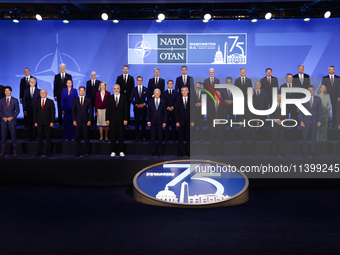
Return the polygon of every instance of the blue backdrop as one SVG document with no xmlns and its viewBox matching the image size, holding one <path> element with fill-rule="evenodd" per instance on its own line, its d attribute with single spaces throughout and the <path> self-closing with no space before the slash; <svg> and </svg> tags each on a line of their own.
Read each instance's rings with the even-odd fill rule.
<svg viewBox="0 0 340 255">
<path fill-rule="evenodd" d="M 199 81 L 208 76 L 208 68 L 215 67 L 216 76 L 224 81 L 227 76 L 238 77 L 240 68 L 244 66 L 247 70 L 247 76 L 256 79 L 265 76 L 265 68 L 269 67 L 273 68 L 273 76 L 279 77 L 279 84 L 284 83 L 286 74 L 290 72 L 295 74 L 299 64 L 305 64 L 305 73 L 310 74 L 312 78 L 311 83 L 316 86 L 320 85 L 322 75 L 328 74 L 327 70 L 329 65 L 339 66 L 339 49 L 338 44 L 340 40 L 340 19 L 313 19 L 307 23 L 301 20 L 260 20 L 254 24 L 249 21 L 211 21 L 206 24 L 201 21 L 163 21 L 160 25 L 154 21 L 121 21 L 118 25 L 108 21 L 72 21 L 68 24 L 64 24 L 60 21 L 28 21 L 22 20 L 19 24 L 15 24 L 11 21 L 0 21 L 0 55 L 2 59 L 0 63 L 0 84 L 12 86 L 14 96 L 19 98 L 19 85 L 25 67 L 29 67 L 32 75 L 37 77 L 39 87 L 47 89 L 49 96 L 53 96 L 53 79 L 55 74 L 59 72 L 59 64 L 63 62 L 67 64 L 67 72 L 73 75 L 75 88 L 86 83 L 90 78 L 90 71 L 96 71 L 99 79 L 108 83 L 111 92 L 117 76 L 121 74 L 123 65 L 128 63 L 128 48 L 136 45 L 129 46 L 129 34 L 152 34 L 156 36 L 160 34 L 192 34 L 186 37 L 187 42 L 209 42 L 216 45 L 209 49 L 209 45 L 196 53 L 202 54 L 202 58 L 196 58 L 189 48 L 183 51 L 190 57 L 184 61 L 188 63 L 189 74 Z M 243 45 L 238 45 L 245 50 L 246 64 L 212 64 L 218 45 L 224 55 L 224 35 L 215 36 L 211 34 L 242 34 Z M 153 77 L 153 68 L 160 67 L 161 77 L 167 80 L 174 79 L 181 74 L 180 71 L 183 61 L 172 64 L 162 62 L 157 59 L 146 64 L 130 64 L 130 74 L 135 77 L 139 75 L 143 76 L 145 87 L 149 78 Z M 235 43 L 234 54 L 241 54 Z M 234 41 L 232 37 L 228 44 L 230 50 Z M 164 52 L 173 52 L 169 44 Z M 193 34 L 199 35 L 199 39 L 193 38 Z M 157 46 L 151 46 L 150 53 Z"/>
</svg>

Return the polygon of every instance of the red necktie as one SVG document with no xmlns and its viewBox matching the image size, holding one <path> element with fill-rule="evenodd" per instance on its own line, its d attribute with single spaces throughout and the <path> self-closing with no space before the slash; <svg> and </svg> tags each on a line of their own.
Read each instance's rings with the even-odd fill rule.
<svg viewBox="0 0 340 255">
<path fill-rule="evenodd" d="M 81 108 L 83 108 L 83 97 L 81 97 Z"/>
<path fill-rule="evenodd" d="M 44 100 L 43 98 L 42 104 L 41 108 L 42 107 L 43 110 L 44 108 Z"/>
<path fill-rule="evenodd" d="M 9 106 L 9 98 L 7 98 L 6 105 L 8 109 Z"/>
<path fill-rule="evenodd" d="M 268 77 L 268 83 L 270 87 L 271 85 L 271 79 L 272 78 Z"/>
</svg>

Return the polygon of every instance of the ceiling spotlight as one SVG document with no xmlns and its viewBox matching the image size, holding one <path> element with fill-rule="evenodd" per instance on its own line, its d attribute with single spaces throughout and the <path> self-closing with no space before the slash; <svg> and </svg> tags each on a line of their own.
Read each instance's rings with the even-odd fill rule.
<svg viewBox="0 0 340 255">
<path fill-rule="evenodd" d="M 41 14 L 40 13 L 36 13 L 36 15 L 35 16 L 38 21 L 42 21 L 43 18 Z"/>
<path fill-rule="evenodd" d="M 265 14 L 265 19 L 268 20 L 272 18 L 272 13 L 270 11 Z"/>
<path fill-rule="evenodd" d="M 103 12 L 101 15 L 102 20 L 106 21 L 107 20 L 109 19 L 109 16 L 107 12 Z"/>
<path fill-rule="evenodd" d="M 213 16 L 209 13 L 204 14 L 204 18 L 203 16 L 204 20 L 210 20 L 212 17 Z"/>
<path fill-rule="evenodd" d="M 163 21 L 165 18 L 165 12 L 161 11 L 160 10 L 157 14 L 157 19 Z"/>
<path fill-rule="evenodd" d="M 252 23 L 256 23 L 258 20 L 258 11 L 254 5 L 250 11 L 249 9 L 249 17 Z"/>
<path fill-rule="evenodd" d="M 21 18 L 20 12 L 15 6 L 15 10 L 13 11 L 11 17 L 12 15 L 12 19 L 14 23 L 19 23 Z"/>
<path fill-rule="evenodd" d="M 116 7 L 112 12 L 112 19 L 113 23 L 118 24 L 120 20 L 120 16 L 119 11 Z"/>
<path fill-rule="evenodd" d="M 208 23 L 210 21 L 207 19 L 203 19 L 203 23 Z"/>
<path fill-rule="evenodd" d="M 301 8 L 302 17 L 305 22 L 309 22 L 311 18 L 310 14 L 310 10 L 308 5 L 307 4 L 305 5 Z"/>
<path fill-rule="evenodd" d="M 331 15 L 331 10 L 326 10 L 324 13 L 324 18 L 329 18 Z"/>
<path fill-rule="evenodd" d="M 40 4 L 36 5 L 35 17 L 37 19 L 35 20 L 42 21 L 43 17 L 45 16 L 44 7 L 43 5 Z"/>
<path fill-rule="evenodd" d="M 161 23 L 163 21 L 161 19 L 157 19 L 156 21 L 157 23 Z"/>
</svg>

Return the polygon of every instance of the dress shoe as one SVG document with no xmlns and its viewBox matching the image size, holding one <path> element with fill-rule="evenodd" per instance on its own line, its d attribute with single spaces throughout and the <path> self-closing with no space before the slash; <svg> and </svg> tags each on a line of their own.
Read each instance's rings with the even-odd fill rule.
<svg viewBox="0 0 340 255">
<path fill-rule="evenodd" d="M 114 153 L 113 151 L 110 155 L 110 157 L 115 157 L 116 155 L 115 151 Z"/>
<path fill-rule="evenodd" d="M 128 129 L 130 129 L 130 126 L 128 125 L 125 127 Z"/>
<path fill-rule="evenodd" d="M 19 155 L 17 153 L 13 153 L 13 156 L 16 157 Z"/>
<path fill-rule="evenodd" d="M 47 153 L 47 154 L 45 155 L 49 157 L 53 155 L 51 153 Z"/>
<path fill-rule="evenodd" d="M 103 138 L 100 138 L 99 141 L 103 141 Z"/>
<path fill-rule="evenodd" d="M 142 142 L 146 142 L 146 139 L 144 138 L 143 137 Z"/>
<path fill-rule="evenodd" d="M 41 155 L 41 153 L 36 153 L 36 157 L 42 156 Z"/>
<path fill-rule="evenodd" d="M 80 155 L 80 153 L 76 153 L 75 156 L 75 157 L 79 157 Z"/>
<path fill-rule="evenodd" d="M 5 153 L 3 151 L 0 155 L 0 157 L 6 156 L 5 155 Z"/>
<path fill-rule="evenodd" d="M 33 141 L 33 138 L 29 138 L 28 141 Z"/>
<path fill-rule="evenodd" d="M 119 155 L 121 157 L 125 157 L 125 154 L 122 152 L 120 152 Z"/>
<path fill-rule="evenodd" d="M 106 138 L 105 141 L 106 142 L 110 141 Z"/>
<path fill-rule="evenodd" d="M 163 142 L 167 143 L 168 141 L 166 138 Z"/>
<path fill-rule="evenodd" d="M 172 142 L 175 143 L 177 141 L 174 139 L 172 139 Z"/>
<path fill-rule="evenodd" d="M 150 156 L 153 157 L 157 155 L 155 153 L 151 153 Z"/>
<path fill-rule="evenodd" d="M 190 153 L 186 153 L 186 156 L 189 157 L 190 157 Z"/>
<path fill-rule="evenodd" d="M 86 153 L 84 156 L 85 157 L 89 157 L 89 154 Z"/>
<path fill-rule="evenodd" d="M 137 137 L 134 141 L 134 142 L 138 142 L 139 140 Z"/>
<path fill-rule="evenodd" d="M 158 157 L 162 157 L 163 155 L 162 154 L 158 154 Z"/>
<path fill-rule="evenodd" d="M 183 153 L 178 153 L 178 157 L 182 157 L 183 155 Z"/>
</svg>

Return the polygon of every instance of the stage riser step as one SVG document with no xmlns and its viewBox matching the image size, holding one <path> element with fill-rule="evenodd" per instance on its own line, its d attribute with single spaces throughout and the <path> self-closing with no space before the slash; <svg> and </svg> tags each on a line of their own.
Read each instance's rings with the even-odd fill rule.
<svg viewBox="0 0 340 255">
<path fill-rule="evenodd" d="M 243 147 L 241 142 L 224 142 L 222 146 L 218 144 L 212 145 L 208 142 L 196 142 L 191 144 L 191 155 L 211 155 L 214 151 L 219 153 L 221 155 L 241 155 L 243 151 Z M 144 143 L 139 142 L 135 144 L 133 141 L 129 141 L 124 144 L 125 148 L 124 150 L 126 154 L 147 155 L 151 154 L 151 144 L 149 141 Z M 63 154 L 75 154 L 76 146 L 75 142 L 64 142 L 58 141 L 56 142 L 52 142 L 52 153 Z M 316 145 L 318 155 L 337 155 L 339 146 L 338 142 L 332 141 L 334 142 L 321 142 Z M 110 154 L 110 142 L 101 142 L 95 141 L 90 144 L 90 154 Z M 35 154 L 37 151 L 37 142 L 18 142 L 17 154 Z M 286 142 L 284 146 L 284 153 L 287 155 L 302 155 L 302 142 Z M 257 155 L 271 155 L 273 150 L 271 142 L 257 142 L 255 150 Z M 162 143 L 164 155 L 178 155 L 178 143 L 167 142 L 169 143 Z M 6 148 L 6 153 L 11 155 L 12 145 L 8 140 Z M 251 142 L 248 142 L 247 151 L 248 154 L 252 152 Z M 308 146 L 309 152 L 310 150 L 311 144 L 309 142 Z M 45 153 L 45 142 L 44 144 L 43 153 Z M 221 148 L 223 149 L 214 150 L 214 148 Z M 81 147 L 85 147 L 83 143 Z"/>
</svg>

